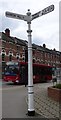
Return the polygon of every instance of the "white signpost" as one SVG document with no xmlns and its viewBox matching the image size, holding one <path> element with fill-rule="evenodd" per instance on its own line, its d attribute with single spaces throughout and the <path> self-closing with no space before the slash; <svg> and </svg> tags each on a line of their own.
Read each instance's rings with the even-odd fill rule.
<svg viewBox="0 0 61 120">
<path fill-rule="evenodd" d="M 31 29 L 31 21 L 41 16 L 53 11 L 54 9 L 54 5 L 51 5 L 46 8 L 32 15 L 31 14 L 30 10 L 28 10 L 27 15 L 23 15 L 9 12 L 8 11 L 5 13 L 6 17 L 9 17 L 22 20 L 26 21 L 28 25 L 28 31 L 27 29 L 28 35 L 28 115 L 30 116 L 34 116 L 35 114 L 34 104 L 34 100 L 33 96 L 34 98 L 33 94 L 34 96 L 33 87 L 33 73 L 32 60 L 33 62 L 32 57 L 32 47 L 31 34 L 32 30 Z"/>
</svg>

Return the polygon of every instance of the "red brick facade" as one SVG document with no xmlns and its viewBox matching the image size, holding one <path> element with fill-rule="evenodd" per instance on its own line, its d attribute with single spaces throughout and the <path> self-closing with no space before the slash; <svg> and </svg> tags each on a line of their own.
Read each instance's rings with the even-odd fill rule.
<svg viewBox="0 0 61 120">
<path fill-rule="evenodd" d="M 0 36 L 0 62 L 2 60 L 3 61 L 7 61 L 5 62 L 12 60 L 16 60 L 17 62 L 17 60 L 24 61 L 25 61 L 25 49 L 27 49 L 27 41 L 22 40 L 15 37 L 15 38 L 10 36 L 10 30 L 8 29 L 6 29 L 4 34 L 2 31 L 2 39 Z M 33 51 L 33 61 L 37 63 L 45 64 L 52 65 L 57 67 L 61 66 L 61 53 L 60 52 L 55 50 L 54 48 L 54 50 L 50 50 L 46 48 L 45 43 L 42 48 L 42 46 L 39 46 L 34 44 L 32 45 Z M 2 54 L 4 54 L 3 59 L 1 59 L 2 58 Z"/>
</svg>

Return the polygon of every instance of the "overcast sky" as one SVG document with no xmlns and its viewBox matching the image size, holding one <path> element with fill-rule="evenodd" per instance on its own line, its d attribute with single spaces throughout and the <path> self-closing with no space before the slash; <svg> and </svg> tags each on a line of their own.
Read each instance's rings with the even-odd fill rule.
<svg viewBox="0 0 61 120">
<path fill-rule="evenodd" d="M 59 50 L 59 1 L 61 0 L 0 0 L 0 27 L 1 25 L 0 30 L 1 31 L 5 32 L 3 31 L 7 28 L 9 28 L 11 32 L 10 34 L 11 36 L 26 40 L 28 41 L 27 32 L 26 32 L 28 28 L 27 23 L 24 21 L 16 19 L 9 18 L 5 16 L 5 12 L 8 11 L 20 14 L 26 15 L 28 9 L 30 9 L 32 15 L 33 14 L 34 14 L 38 12 L 39 11 L 40 11 L 49 6 L 50 6 L 52 3 L 55 7 L 54 11 L 51 12 L 47 14 L 37 18 L 36 19 L 32 21 L 31 26 L 32 32 L 33 30 L 32 35 L 32 43 L 34 43 L 38 45 L 42 45 L 41 46 L 45 43 L 47 48 L 52 49 L 56 48 L 54 49 Z"/>
</svg>

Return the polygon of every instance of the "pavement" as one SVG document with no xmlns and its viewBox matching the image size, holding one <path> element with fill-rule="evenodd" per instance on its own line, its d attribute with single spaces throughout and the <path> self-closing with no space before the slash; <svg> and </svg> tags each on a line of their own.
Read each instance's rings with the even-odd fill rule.
<svg viewBox="0 0 61 120">
<path fill-rule="evenodd" d="M 53 118 L 58 119 L 59 117 L 59 120 L 61 120 L 60 116 L 61 116 L 60 106 L 59 102 L 57 102 L 48 97 L 48 93 L 47 90 L 48 86 L 52 86 L 53 85 L 52 82 L 50 83 L 45 83 L 41 84 L 43 83 L 34 85 L 34 96 L 35 110 L 36 112 L 41 115 L 45 118 Z"/>
</svg>

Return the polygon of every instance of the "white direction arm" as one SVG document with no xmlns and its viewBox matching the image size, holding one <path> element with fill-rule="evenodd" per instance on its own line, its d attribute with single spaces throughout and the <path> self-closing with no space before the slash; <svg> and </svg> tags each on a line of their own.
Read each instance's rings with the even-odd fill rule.
<svg viewBox="0 0 61 120">
<path fill-rule="evenodd" d="M 6 17 L 12 17 L 10 18 L 20 19 L 26 21 L 27 21 L 27 16 L 25 15 L 18 14 L 10 12 L 6 11 L 8 12 L 5 12 Z"/>
<path fill-rule="evenodd" d="M 46 14 L 53 11 L 54 9 L 54 5 L 51 5 L 42 10 L 32 15 L 31 14 L 29 15 L 28 16 L 29 12 L 27 15 L 23 15 L 10 12 L 6 11 L 8 12 L 5 12 L 6 17 L 9 17 L 22 20 L 29 22 L 30 22 L 34 19 Z"/>
<path fill-rule="evenodd" d="M 40 16 L 42 16 L 42 11 L 40 11 L 32 15 L 32 20 L 39 17 Z"/>
<path fill-rule="evenodd" d="M 41 16 L 53 11 L 54 9 L 54 5 L 51 5 L 42 10 L 32 15 L 32 20 Z"/>
</svg>

